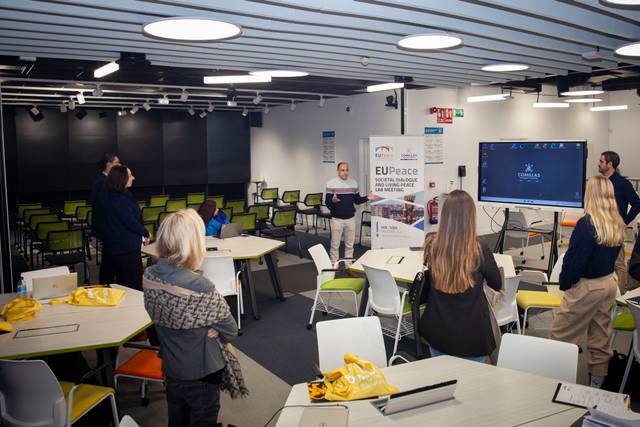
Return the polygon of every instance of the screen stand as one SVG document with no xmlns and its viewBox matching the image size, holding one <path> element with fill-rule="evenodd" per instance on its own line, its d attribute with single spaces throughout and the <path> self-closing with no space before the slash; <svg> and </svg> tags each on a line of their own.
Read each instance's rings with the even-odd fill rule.
<svg viewBox="0 0 640 427">
<path fill-rule="evenodd" d="M 548 262 L 548 266 L 546 270 L 547 276 L 550 277 L 552 271 L 556 261 L 558 258 L 558 236 L 559 214 L 556 210 L 554 213 L 554 223 L 551 231 L 544 234 L 551 234 L 551 247 Z M 494 253 L 503 253 L 505 236 L 507 231 L 509 231 L 508 227 L 509 215 L 509 208 L 504 208 L 504 220 L 503 225 L 499 233 L 498 239 L 494 248 Z M 538 269 L 529 267 L 528 270 L 535 270 L 546 271 L 543 269 Z M 538 229 L 536 232 L 540 232 Z"/>
</svg>

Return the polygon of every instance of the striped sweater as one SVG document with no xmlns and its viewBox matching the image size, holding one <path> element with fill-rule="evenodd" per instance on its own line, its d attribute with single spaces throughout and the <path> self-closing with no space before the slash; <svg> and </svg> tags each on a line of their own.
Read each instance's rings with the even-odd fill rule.
<svg viewBox="0 0 640 427">
<path fill-rule="evenodd" d="M 361 204 L 367 201 L 367 197 L 359 194 L 357 182 L 353 179 L 341 180 L 340 177 L 329 180 L 326 187 L 325 204 L 329 209 L 332 217 L 342 219 L 349 219 L 353 217 L 355 212 L 355 204 Z M 332 202 L 333 194 L 336 194 L 340 201 L 336 203 Z"/>
</svg>

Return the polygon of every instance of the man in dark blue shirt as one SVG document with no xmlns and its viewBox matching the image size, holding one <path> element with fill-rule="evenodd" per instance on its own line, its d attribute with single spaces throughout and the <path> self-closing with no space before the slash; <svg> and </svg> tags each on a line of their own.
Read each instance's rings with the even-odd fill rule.
<svg viewBox="0 0 640 427">
<path fill-rule="evenodd" d="M 620 157 L 616 152 L 610 151 L 604 151 L 600 157 L 598 167 L 600 173 L 611 180 L 614 188 L 614 192 L 619 212 L 626 225 L 631 223 L 640 212 L 640 198 L 631 184 L 627 179 L 620 175 L 617 169 L 620 163 Z M 625 250 L 624 244 L 616 262 L 615 270 L 618 277 L 618 283 L 621 293 L 626 292 L 627 274 L 627 266 L 625 260 Z"/>
</svg>

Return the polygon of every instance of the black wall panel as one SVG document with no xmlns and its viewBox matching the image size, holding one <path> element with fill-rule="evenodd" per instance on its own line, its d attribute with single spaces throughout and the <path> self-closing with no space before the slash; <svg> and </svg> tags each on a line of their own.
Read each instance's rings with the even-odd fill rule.
<svg viewBox="0 0 640 427">
<path fill-rule="evenodd" d="M 206 121 L 197 116 L 189 116 L 185 111 L 164 111 L 163 130 L 163 145 L 164 157 L 165 185 L 185 185 L 206 183 L 207 178 L 206 129 Z"/>
<path fill-rule="evenodd" d="M 207 131 L 208 179 L 208 183 L 223 183 L 250 182 L 250 129 L 248 119 L 239 114 L 232 112 L 219 112 L 207 116 Z"/>
<path fill-rule="evenodd" d="M 117 118 L 117 129 L 118 153 L 122 162 L 130 167 L 135 177 L 134 186 L 163 186 L 163 149 L 162 112 L 157 110 L 145 111 L 141 109 L 136 115 L 125 115 Z"/>
<path fill-rule="evenodd" d="M 66 115 L 67 119 L 69 150 L 69 190 L 82 190 L 90 186 L 99 170 L 98 163 L 101 156 L 105 153 L 117 151 L 116 127 L 115 113 L 112 112 L 105 117 L 100 117 L 98 111 L 86 109 L 86 116 L 81 120 L 77 118 L 75 112 Z"/>
</svg>

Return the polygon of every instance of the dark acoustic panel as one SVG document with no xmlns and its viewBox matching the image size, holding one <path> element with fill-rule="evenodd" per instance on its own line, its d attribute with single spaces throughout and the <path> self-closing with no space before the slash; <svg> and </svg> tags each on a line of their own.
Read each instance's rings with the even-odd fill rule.
<svg viewBox="0 0 640 427">
<path fill-rule="evenodd" d="M 250 164 L 250 131 L 248 119 L 237 112 L 215 112 L 206 116 L 207 128 L 207 144 L 208 178 L 210 184 L 247 182 L 251 179 Z"/>
<path fill-rule="evenodd" d="M 147 112 L 141 109 L 137 114 L 117 117 L 117 139 L 118 143 L 117 152 L 122 163 L 130 167 L 135 178 L 134 186 L 163 186 L 163 173 L 162 112 L 152 110 Z"/>
<path fill-rule="evenodd" d="M 250 125 L 250 127 L 262 127 L 263 123 L 263 113 L 259 111 L 253 111 L 255 112 L 250 112 L 248 116 Z"/>
<path fill-rule="evenodd" d="M 16 111 L 16 133 L 18 166 L 17 181 L 18 193 L 27 193 L 57 191 L 64 191 L 68 189 L 68 143 L 67 120 L 66 114 L 52 109 L 42 109 L 43 119 L 34 122 L 27 110 L 19 107 Z"/>
<path fill-rule="evenodd" d="M 11 108 L 3 108 L 3 120 L 2 124 L 3 138 L 7 179 L 7 189 L 9 204 L 9 212 L 15 212 L 16 198 L 16 186 L 18 166 L 17 157 L 16 135 L 15 118 L 15 110 Z"/>
<path fill-rule="evenodd" d="M 86 109 L 84 114 L 82 119 L 78 119 L 76 114 L 67 114 L 69 150 L 69 190 L 83 190 L 90 189 L 93 181 L 99 170 L 99 161 L 103 154 L 117 151 L 117 139 L 115 114 L 112 112 L 105 117 L 100 117 L 100 111 Z"/>
<path fill-rule="evenodd" d="M 206 182 L 207 176 L 206 120 L 202 119 L 197 116 L 190 116 L 184 111 L 165 111 L 163 123 L 163 140 L 165 185 L 180 185 L 201 184 Z"/>
</svg>

